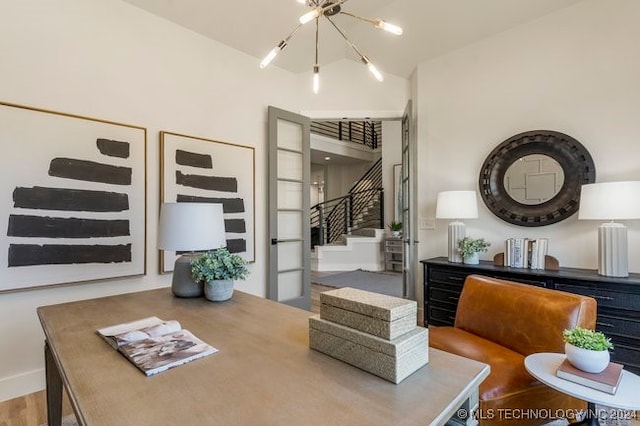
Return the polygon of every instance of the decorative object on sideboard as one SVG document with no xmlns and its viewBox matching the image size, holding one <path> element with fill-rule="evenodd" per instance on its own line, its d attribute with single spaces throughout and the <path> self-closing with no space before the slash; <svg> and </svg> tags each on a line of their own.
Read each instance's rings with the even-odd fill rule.
<svg viewBox="0 0 640 426">
<path fill-rule="evenodd" d="M 494 215 L 509 223 L 521 226 L 532 227 L 543 226 L 559 222 L 571 216 L 578 211 L 581 185 L 595 182 L 595 165 L 592 158 L 586 148 L 573 138 L 560 132 L 545 130 L 537 130 L 518 134 L 509 138 L 497 146 L 487 157 L 481 168 L 479 179 L 480 194 L 485 204 Z M 520 179 L 523 184 L 526 179 L 526 187 L 522 188 L 522 196 L 510 194 L 505 184 L 505 177 L 514 164 L 521 161 L 536 166 L 534 170 L 524 172 Z M 532 200 L 537 198 L 540 202 L 531 204 L 521 203 L 522 197 Z M 557 185 L 560 178 L 557 164 L 561 170 L 563 185 Z M 536 186 L 529 189 L 529 184 L 534 182 Z"/>
<path fill-rule="evenodd" d="M 610 359 L 609 349 L 613 349 L 613 345 L 610 340 L 601 332 L 580 327 L 575 327 L 563 331 L 563 338 L 565 342 L 565 353 L 570 363 L 575 367 L 583 371 L 591 373 L 599 373 L 603 371 L 609 363 Z"/>
<path fill-rule="evenodd" d="M 249 272 L 246 266 L 246 262 L 241 256 L 230 253 L 227 248 L 222 247 L 205 253 L 199 257 L 191 261 L 191 271 L 192 277 L 195 282 L 203 283 L 205 299 L 212 301 L 225 301 L 231 299 L 233 294 L 234 280 L 239 279 L 244 279 L 248 276 Z"/>
<path fill-rule="evenodd" d="M 468 264 L 479 264 L 479 253 L 487 251 L 491 244 L 483 238 L 475 239 L 471 237 L 465 237 L 458 241 L 458 251 L 463 259 L 463 263 Z"/>
<path fill-rule="evenodd" d="M 583 186 L 580 202 L 579 219 L 584 220 L 609 220 L 598 227 L 598 273 L 605 276 L 620 277 L 628 277 L 628 269 L 627 227 L 613 220 L 621 220 L 640 219 L 640 181 L 623 181 L 619 182 L 596 183 Z"/>
<path fill-rule="evenodd" d="M 334 16 L 339 14 L 348 16 L 371 24 L 376 28 L 381 29 L 395 35 L 401 35 L 403 32 L 402 28 L 378 18 L 376 19 L 366 18 L 341 10 L 343 4 L 347 0 L 298 0 L 298 2 L 308 6 L 312 9 L 300 17 L 298 25 L 267 54 L 260 64 L 260 68 L 265 68 L 278 54 L 282 50 L 286 47 L 289 41 L 303 25 L 311 21 L 315 21 L 315 61 L 313 67 L 313 75 L 312 84 L 313 92 L 317 94 L 319 91 L 319 63 L 318 56 L 319 34 L 319 22 L 323 17 L 331 24 L 345 41 L 354 51 L 360 59 L 368 68 L 372 75 L 379 81 L 383 81 L 383 76 L 371 62 L 367 56 L 363 54 L 360 50 L 346 35 L 337 25 L 334 20 Z"/>
<path fill-rule="evenodd" d="M 548 238 L 540 238 L 536 239 L 526 238 L 509 238 L 505 240 L 505 252 L 494 255 L 494 265 L 518 268 L 538 269 L 559 270 L 559 265 L 557 259 L 547 254 L 548 250 L 549 242 Z"/>
<path fill-rule="evenodd" d="M 478 213 L 476 195 L 476 191 L 459 190 L 461 191 L 445 191 L 438 193 L 437 199 L 436 214 L 436 219 L 454 219 L 448 226 L 448 261 L 456 263 L 462 263 L 462 258 L 458 250 L 458 241 L 464 238 L 466 233 L 464 223 L 459 219 L 467 219 L 478 218 Z"/>
<path fill-rule="evenodd" d="M 224 221 L 222 204 L 198 203 L 165 203 L 161 205 L 159 225 L 158 244 L 159 249 L 187 252 L 178 257 L 175 261 L 172 282 L 172 291 L 175 296 L 182 297 L 198 297 L 203 295 L 203 284 L 193 280 L 191 274 L 191 261 L 201 255 L 194 251 L 215 249 L 226 246 Z"/>
</svg>

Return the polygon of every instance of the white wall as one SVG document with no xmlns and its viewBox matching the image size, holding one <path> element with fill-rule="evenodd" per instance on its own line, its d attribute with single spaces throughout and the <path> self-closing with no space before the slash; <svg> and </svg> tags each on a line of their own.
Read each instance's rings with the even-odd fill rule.
<svg viewBox="0 0 640 426">
<path fill-rule="evenodd" d="M 273 67 L 263 70 L 258 69 L 259 59 L 253 58 L 119 1 L 83 0 L 22 0 L 18 2 L 4 2 L 0 16 L 0 100 L 25 105 L 142 126 L 147 130 L 147 275 L 139 278 L 123 279 L 12 293 L 0 293 L 0 402 L 44 387 L 43 335 L 35 313 L 38 306 L 169 286 L 170 275 L 158 276 L 158 255 L 155 244 L 159 199 L 159 131 L 164 130 L 256 147 L 256 259 L 248 279 L 237 284 L 238 289 L 264 296 L 267 277 L 266 212 L 266 164 L 267 104 L 298 112 L 304 109 L 345 110 L 389 110 L 407 102 L 406 80 L 390 77 L 389 83 L 372 88 L 362 69 L 351 64 L 339 64 L 333 73 L 330 66 L 322 69 L 333 85 L 325 85 L 321 94 L 314 97 L 303 78 Z M 350 103 L 348 96 L 350 92 L 355 95 Z"/>
<path fill-rule="evenodd" d="M 434 218 L 437 192 L 445 190 L 477 190 L 479 170 L 487 154 L 502 141 L 520 132 L 538 129 L 556 130 L 574 137 L 590 151 L 596 165 L 596 181 L 640 180 L 640 119 L 640 50 L 637 45 L 640 38 L 640 2 L 633 0 L 617 0 L 614 5 L 597 0 L 586 0 L 575 5 L 420 65 L 412 85 L 417 91 L 419 154 L 419 216 Z M 577 220 L 577 215 L 557 224 L 535 228 L 518 227 L 504 222 L 492 215 L 479 198 L 479 220 L 465 220 L 468 235 L 488 238 L 494 245 L 481 257 L 489 261 L 495 253 L 503 251 L 504 238 L 521 236 L 550 238 L 550 254 L 558 258 L 561 266 L 597 269 L 597 222 Z M 438 219 L 436 231 L 420 230 L 420 259 L 446 255 L 447 221 Z M 626 223 L 629 228 L 630 271 L 640 272 L 640 220 Z"/>
</svg>

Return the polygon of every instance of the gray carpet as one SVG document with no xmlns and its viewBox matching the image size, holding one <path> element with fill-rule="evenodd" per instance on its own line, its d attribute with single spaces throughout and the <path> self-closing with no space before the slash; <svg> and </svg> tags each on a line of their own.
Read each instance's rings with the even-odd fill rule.
<svg viewBox="0 0 640 426">
<path fill-rule="evenodd" d="M 355 270 L 321 277 L 314 280 L 314 283 L 337 288 L 348 287 L 384 294 L 397 297 L 402 297 L 402 274 L 394 273 L 371 272 L 360 270 Z"/>
</svg>

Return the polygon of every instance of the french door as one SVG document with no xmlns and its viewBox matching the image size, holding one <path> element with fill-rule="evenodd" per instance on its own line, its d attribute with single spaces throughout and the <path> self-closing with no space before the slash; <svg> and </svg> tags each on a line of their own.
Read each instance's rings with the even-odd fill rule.
<svg viewBox="0 0 640 426">
<path fill-rule="evenodd" d="M 268 110 L 269 146 L 269 268 L 269 281 L 267 285 L 267 294 L 269 299 L 304 309 L 309 310 L 311 305 L 310 258 L 310 118 L 270 106 Z"/>
</svg>

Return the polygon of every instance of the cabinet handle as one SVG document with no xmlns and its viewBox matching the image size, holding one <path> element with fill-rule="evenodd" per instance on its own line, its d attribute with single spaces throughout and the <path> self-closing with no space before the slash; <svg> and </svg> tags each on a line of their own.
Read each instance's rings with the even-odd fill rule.
<svg viewBox="0 0 640 426">
<path fill-rule="evenodd" d="M 450 300 L 457 301 L 459 300 L 459 297 L 452 296 L 448 296 L 449 301 Z"/>
<path fill-rule="evenodd" d="M 449 316 L 448 318 L 453 321 L 455 322 L 455 316 L 453 317 Z"/>
<path fill-rule="evenodd" d="M 454 281 L 463 281 L 463 278 L 454 276 L 448 276 L 448 279 Z"/>
<path fill-rule="evenodd" d="M 596 324 L 603 327 L 613 328 L 614 326 L 614 325 L 609 323 L 597 322 Z"/>
<path fill-rule="evenodd" d="M 591 295 L 588 296 L 596 299 L 607 300 L 614 300 L 614 298 L 609 296 Z"/>
</svg>

